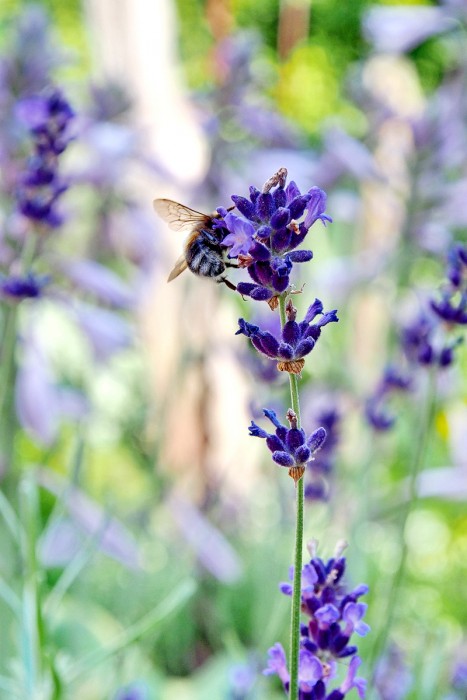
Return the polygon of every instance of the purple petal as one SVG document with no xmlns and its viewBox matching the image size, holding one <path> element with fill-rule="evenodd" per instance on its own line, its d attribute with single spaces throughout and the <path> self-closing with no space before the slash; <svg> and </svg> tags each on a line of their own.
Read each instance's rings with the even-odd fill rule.
<svg viewBox="0 0 467 700">
<path fill-rule="evenodd" d="M 295 263 L 300 263 L 307 262 L 313 258 L 313 252 L 309 250 L 300 250 L 298 251 L 292 251 L 288 253 L 288 256 L 291 261 Z"/>
<path fill-rule="evenodd" d="M 284 685 L 289 683 L 290 677 L 287 668 L 286 656 L 283 648 L 280 643 L 276 643 L 273 647 L 268 650 L 268 666 L 263 672 L 264 675 L 268 675 L 277 674 Z"/>
<path fill-rule="evenodd" d="M 169 500 L 169 504 L 172 515 L 186 541 L 193 550 L 201 564 L 222 583 L 234 583 L 242 574 L 242 564 L 236 552 L 219 530 L 189 501 L 179 495 L 172 494 Z"/>
<path fill-rule="evenodd" d="M 286 191 L 286 204 L 288 205 L 295 199 L 301 195 L 300 191 L 298 187 L 294 181 L 290 181 L 286 188 L 285 193 Z"/>
<path fill-rule="evenodd" d="M 253 203 L 247 199 L 241 196 L 233 195 L 231 198 L 239 212 L 245 217 L 250 220 L 254 220 L 256 212 L 255 207 Z"/>
<path fill-rule="evenodd" d="M 317 620 L 319 624 L 326 627 L 339 620 L 340 616 L 339 610 L 335 606 L 331 604 L 326 604 L 315 611 L 314 616 Z"/>
<path fill-rule="evenodd" d="M 299 680 L 300 690 L 307 692 L 311 691 L 315 685 L 323 676 L 323 670 L 322 665 L 318 658 L 306 649 L 301 649 L 299 655 Z"/>
<path fill-rule="evenodd" d="M 321 448 L 326 438 L 326 432 L 324 428 L 320 427 L 311 434 L 307 441 L 307 444 L 310 449 L 312 454 Z"/>
<path fill-rule="evenodd" d="M 255 300 L 260 301 L 264 301 L 268 300 L 273 296 L 273 292 L 265 287 L 257 284 L 245 283 L 240 282 L 237 286 L 237 290 L 240 294 L 244 296 L 248 296 Z"/>
<path fill-rule="evenodd" d="M 251 222 L 246 219 L 237 216 L 229 212 L 225 218 L 225 223 L 230 233 L 223 239 L 222 244 L 230 248 L 229 257 L 238 257 L 239 254 L 247 255 L 253 243 L 253 237 L 255 230 Z"/>
<path fill-rule="evenodd" d="M 300 338 L 300 331 L 298 323 L 294 321 L 287 321 L 284 325 L 282 332 L 282 338 L 284 342 L 294 347 L 296 346 Z"/>
<path fill-rule="evenodd" d="M 293 458 L 286 452 L 281 451 L 277 451 L 272 454 L 273 460 L 280 466 L 289 468 L 294 466 L 295 463 Z"/>
<path fill-rule="evenodd" d="M 317 315 L 323 313 L 323 304 L 319 299 L 315 299 L 312 305 L 308 308 L 304 321 L 304 322 L 308 324 L 312 322 Z"/>
<path fill-rule="evenodd" d="M 317 187 L 314 187 L 309 190 L 310 198 L 306 207 L 306 215 L 304 223 L 306 229 L 310 228 L 318 219 L 329 219 L 329 217 L 323 216 L 326 208 L 327 195 L 324 191 Z"/>
</svg>

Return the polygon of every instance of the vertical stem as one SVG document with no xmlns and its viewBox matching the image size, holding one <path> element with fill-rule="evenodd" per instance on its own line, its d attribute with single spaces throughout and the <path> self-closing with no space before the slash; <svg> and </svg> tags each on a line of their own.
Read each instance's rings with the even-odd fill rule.
<svg viewBox="0 0 467 700">
<path fill-rule="evenodd" d="M 20 504 L 20 510 L 25 533 L 22 543 L 22 557 L 24 572 L 22 611 L 22 655 L 25 687 L 28 698 L 32 699 L 38 696 L 38 690 L 40 686 L 42 669 L 43 631 L 43 624 L 40 601 L 40 573 L 36 556 L 39 522 L 39 507 L 37 487 L 33 475 L 27 474 L 21 483 L 19 492 Z"/>
<path fill-rule="evenodd" d="M 297 700 L 299 688 L 299 666 L 300 632 L 301 590 L 302 557 L 303 547 L 304 515 L 304 483 L 302 477 L 296 484 L 296 520 L 293 585 L 290 642 L 290 681 L 289 696 L 290 700 Z M 297 427 L 301 426 L 298 384 L 297 375 L 289 373 L 290 391 L 292 408 L 297 418 Z M 279 297 L 279 308 L 282 328 L 286 321 L 286 292 Z"/>
</svg>

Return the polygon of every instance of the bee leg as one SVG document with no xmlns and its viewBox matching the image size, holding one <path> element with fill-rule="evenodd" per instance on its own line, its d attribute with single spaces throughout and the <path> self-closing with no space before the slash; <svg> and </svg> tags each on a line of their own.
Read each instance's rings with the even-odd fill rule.
<svg viewBox="0 0 467 700">
<path fill-rule="evenodd" d="M 237 290 L 236 286 L 227 279 L 223 277 L 219 277 L 216 281 L 218 284 L 223 283 L 230 289 L 234 291 L 238 291 Z"/>
<path fill-rule="evenodd" d="M 227 262 L 229 261 L 224 261 L 224 263 L 225 267 L 238 269 L 239 267 L 239 265 L 235 263 Z"/>
</svg>

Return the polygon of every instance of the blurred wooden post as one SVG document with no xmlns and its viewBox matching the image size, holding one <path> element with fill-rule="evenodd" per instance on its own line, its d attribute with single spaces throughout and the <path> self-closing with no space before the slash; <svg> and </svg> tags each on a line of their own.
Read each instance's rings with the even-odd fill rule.
<svg viewBox="0 0 467 700">
<path fill-rule="evenodd" d="M 192 498 L 202 503 L 221 481 L 231 489 L 245 492 L 252 488 L 254 465 L 245 465 L 239 470 L 246 444 L 251 445 L 245 425 L 249 424 L 245 411 L 247 400 L 245 380 L 232 351 L 224 349 L 239 343 L 234 338 L 237 314 L 234 307 L 222 304 L 223 290 L 210 281 L 197 279 L 188 272 L 170 284 L 166 283 L 167 275 L 183 248 L 183 235 L 172 234 L 154 213 L 154 233 L 160 236 L 165 245 L 151 291 L 144 306 L 140 311 L 142 333 L 147 351 L 151 375 L 148 379 L 154 398 L 155 429 L 161 442 L 157 469 L 171 474 Z M 156 182 L 135 173 L 141 203 L 150 210 L 154 197 L 168 197 L 190 204 L 190 191 L 204 179 L 209 155 L 208 144 L 184 87 L 177 48 L 177 28 L 173 0 L 85 0 L 86 17 L 92 37 L 92 48 L 97 75 L 125 85 L 134 102 L 133 120 L 139 132 L 146 134 L 148 159 L 154 155 L 172 177 Z M 229 17 L 218 10 L 211 19 L 219 35 L 228 30 Z"/>
<path fill-rule="evenodd" d="M 182 82 L 176 40 L 176 19 L 174 11 L 174 3 L 168 0 L 85 0 L 85 12 L 92 40 L 91 49 L 94 55 L 94 65 L 101 77 L 114 80 L 124 85 L 134 100 L 134 118 L 137 125 L 146 131 L 148 142 L 148 154 L 153 153 L 178 182 L 189 186 L 201 179 L 207 163 L 207 145 L 189 102 L 185 96 L 186 92 Z"/>
</svg>

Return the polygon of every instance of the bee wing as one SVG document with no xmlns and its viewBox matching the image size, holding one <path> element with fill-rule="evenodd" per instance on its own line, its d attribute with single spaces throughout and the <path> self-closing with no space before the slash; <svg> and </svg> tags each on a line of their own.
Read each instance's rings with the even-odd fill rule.
<svg viewBox="0 0 467 700">
<path fill-rule="evenodd" d="M 188 267 L 185 256 L 183 254 L 176 262 L 174 267 L 171 272 L 168 278 L 167 282 L 171 281 L 177 277 Z"/>
<path fill-rule="evenodd" d="M 210 222 L 211 217 L 172 200 L 166 199 L 156 199 L 153 203 L 155 211 L 167 222 L 171 230 L 178 231 L 188 231 L 201 224 L 205 225 Z"/>
</svg>

